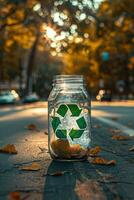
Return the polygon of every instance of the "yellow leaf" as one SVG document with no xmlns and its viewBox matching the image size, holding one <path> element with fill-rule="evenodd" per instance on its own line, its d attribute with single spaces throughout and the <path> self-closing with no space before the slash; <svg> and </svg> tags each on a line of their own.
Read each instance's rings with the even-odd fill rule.
<svg viewBox="0 0 134 200">
<path fill-rule="evenodd" d="M 0 153 L 4 153 L 13 154 L 17 154 L 18 153 L 14 145 L 12 144 L 8 144 L 2 148 L 0 148 Z"/>
<path fill-rule="evenodd" d="M 34 162 L 30 165 L 19 167 L 20 170 L 31 171 L 37 171 L 41 169 L 41 167 L 39 163 Z"/>
<path fill-rule="evenodd" d="M 68 140 L 63 140 L 59 139 L 51 142 L 51 147 L 54 153 L 60 157 L 65 158 L 70 158 L 71 157 L 70 152 L 70 148 Z"/>
<path fill-rule="evenodd" d="M 96 156 L 101 150 L 102 149 L 98 146 L 94 147 L 96 148 L 92 148 L 88 150 L 87 154 L 90 156 Z"/>
<path fill-rule="evenodd" d="M 116 161 L 114 160 L 109 160 L 99 157 L 97 157 L 92 159 L 89 161 L 93 164 L 106 165 L 115 165 L 116 163 Z"/>
<path fill-rule="evenodd" d="M 115 140 L 129 140 L 131 138 L 129 136 L 119 135 L 116 135 L 112 136 L 112 139 Z"/>
</svg>

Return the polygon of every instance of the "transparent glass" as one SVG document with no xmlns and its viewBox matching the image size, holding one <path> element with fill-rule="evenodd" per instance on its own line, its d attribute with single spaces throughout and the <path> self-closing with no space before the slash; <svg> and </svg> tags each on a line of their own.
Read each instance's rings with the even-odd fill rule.
<svg viewBox="0 0 134 200">
<path fill-rule="evenodd" d="M 90 130 L 90 100 L 87 92 L 85 87 L 85 83 L 82 76 L 78 75 L 56 75 L 53 81 L 53 88 L 49 96 L 48 101 L 48 140 L 49 150 L 51 157 L 55 160 L 60 160 L 58 161 L 67 160 L 69 161 L 74 160 L 82 160 L 86 159 L 87 155 L 87 150 L 90 146 L 91 137 Z"/>
</svg>

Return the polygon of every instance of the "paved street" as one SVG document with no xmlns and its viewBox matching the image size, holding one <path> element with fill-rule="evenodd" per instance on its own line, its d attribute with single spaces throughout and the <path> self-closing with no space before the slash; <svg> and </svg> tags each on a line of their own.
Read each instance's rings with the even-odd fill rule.
<svg viewBox="0 0 134 200">
<path fill-rule="evenodd" d="M 117 167 L 108 167 L 102 168 L 102 166 L 97 166 L 92 169 L 89 163 L 85 163 L 73 164 L 73 168 L 75 169 L 75 177 L 70 174 L 66 174 L 65 177 L 52 177 L 44 176 L 42 175 L 48 171 L 52 172 L 55 170 L 61 170 L 72 169 L 72 163 L 62 164 L 56 164 L 52 162 L 47 151 L 47 135 L 43 132 L 47 131 L 47 104 L 43 103 L 31 104 L 32 105 L 8 106 L 0 107 L 0 147 L 1 147 L 7 144 L 14 144 L 18 152 L 16 155 L 12 155 L 0 154 L 0 200 L 6 200 L 9 192 L 15 191 L 19 191 L 22 195 L 29 194 L 28 200 L 64 200 L 76 200 L 78 199 L 74 191 L 75 183 L 80 175 L 80 172 L 94 179 L 99 175 L 95 175 L 97 169 L 101 171 L 101 172 L 111 174 L 117 176 L 119 172 L 118 181 L 114 179 L 114 182 L 118 182 L 116 186 L 111 184 L 107 185 L 103 185 L 103 189 L 106 193 L 108 200 L 120 197 L 117 199 L 132 200 L 134 196 L 134 173 L 133 169 L 134 165 L 134 153 L 127 150 L 134 145 L 134 140 L 126 141 L 112 141 L 110 138 L 110 129 L 120 129 L 123 133 L 134 137 L 134 108 L 133 103 L 122 103 L 121 104 L 117 103 L 93 103 L 92 108 L 92 146 L 101 145 L 106 150 L 101 155 L 110 157 L 110 159 L 117 159 Z M 39 162 L 43 166 L 41 170 L 35 172 L 29 171 L 22 171 L 18 168 L 24 164 L 29 164 L 33 162 Z M 38 130 L 33 131 L 27 130 L 27 124 L 36 124 Z M 62 185 L 65 178 L 64 189 L 65 190 L 61 191 L 61 183 Z M 113 155 L 112 150 L 116 150 L 117 155 Z M 64 196 L 64 192 L 68 193 L 66 198 Z M 58 194 L 57 198 L 54 194 Z M 70 184 L 70 186 L 65 184 L 66 183 Z M 95 173 L 92 172 L 94 168 Z M 124 156 L 128 155 L 128 157 Z"/>
<path fill-rule="evenodd" d="M 110 126 L 121 129 L 123 132 L 132 136 L 134 136 L 134 103 L 121 102 L 105 103 L 101 102 L 103 103 L 93 103 L 93 105 L 92 116 L 98 119 L 99 121 L 105 123 L 103 124 L 107 124 Z"/>
</svg>

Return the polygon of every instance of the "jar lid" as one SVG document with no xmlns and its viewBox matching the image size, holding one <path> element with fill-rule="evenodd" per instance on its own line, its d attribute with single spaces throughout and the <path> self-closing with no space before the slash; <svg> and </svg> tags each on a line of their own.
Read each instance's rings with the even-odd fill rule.
<svg viewBox="0 0 134 200">
<path fill-rule="evenodd" d="M 73 84 L 84 84 L 85 83 L 83 75 L 56 75 L 55 77 L 54 75 L 53 82 L 55 84 L 60 84 L 64 83 Z"/>
</svg>

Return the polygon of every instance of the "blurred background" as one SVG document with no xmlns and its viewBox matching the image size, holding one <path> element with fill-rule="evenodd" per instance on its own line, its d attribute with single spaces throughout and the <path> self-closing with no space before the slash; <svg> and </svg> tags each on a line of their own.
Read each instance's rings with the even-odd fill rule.
<svg viewBox="0 0 134 200">
<path fill-rule="evenodd" d="M 11 96 L 14 96 L 14 101 L 20 97 L 24 102 L 29 101 L 41 99 L 47 99 L 52 86 L 52 79 L 55 74 L 83 74 L 87 81 L 87 87 L 93 99 L 110 101 L 116 99 L 134 99 L 134 4 L 133 0 L 46 0 L 0 0 L 0 92 L 1 99 L 0 103 L 5 103 L 5 96 L 8 95 L 7 102 L 12 103 Z"/>
</svg>

